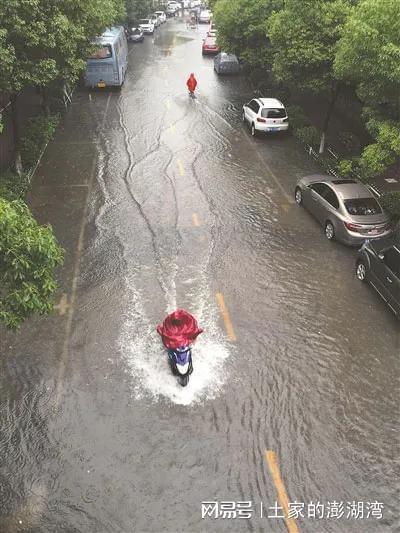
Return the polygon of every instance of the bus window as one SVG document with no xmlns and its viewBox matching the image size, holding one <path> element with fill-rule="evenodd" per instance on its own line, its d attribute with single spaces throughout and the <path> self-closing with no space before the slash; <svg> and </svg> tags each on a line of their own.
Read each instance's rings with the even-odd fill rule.
<svg viewBox="0 0 400 533">
<path fill-rule="evenodd" d="M 112 49 L 110 45 L 106 45 L 99 47 L 93 54 L 89 56 L 89 59 L 104 59 L 111 58 L 112 56 Z"/>
</svg>

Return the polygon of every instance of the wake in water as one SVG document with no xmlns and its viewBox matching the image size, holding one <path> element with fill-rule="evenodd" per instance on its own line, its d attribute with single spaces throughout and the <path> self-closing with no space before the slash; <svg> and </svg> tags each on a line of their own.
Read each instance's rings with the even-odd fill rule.
<svg viewBox="0 0 400 533">
<path fill-rule="evenodd" d="M 225 376 L 224 362 L 230 356 L 223 334 L 216 328 L 216 310 L 205 304 L 206 298 L 197 307 L 199 312 L 195 314 L 204 331 L 201 337 L 196 343 L 193 350 L 193 364 L 194 370 L 188 386 L 184 388 L 179 385 L 175 376 L 172 375 L 168 362 L 167 354 L 161 343 L 160 338 L 155 329 L 156 324 L 151 323 L 147 317 L 141 304 L 141 295 L 133 293 L 131 298 L 132 308 L 127 316 L 121 336 L 120 346 L 121 352 L 128 365 L 128 370 L 134 379 L 134 391 L 137 398 L 149 397 L 156 401 L 164 397 L 177 404 L 188 405 L 216 397 L 224 384 Z"/>
</svg>

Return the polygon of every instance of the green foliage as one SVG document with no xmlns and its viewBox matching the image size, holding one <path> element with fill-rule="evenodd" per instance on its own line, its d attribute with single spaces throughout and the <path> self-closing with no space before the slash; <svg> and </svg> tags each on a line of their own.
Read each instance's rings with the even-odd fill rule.
<svg viewBox="0 0 400 533">
<path fill-rule="evenodd" d="M 53 137 L 61 116 L 59 114 L 51 115 L 46 115 L 42 114 L 30 119 L 29 123 L 21 140 L 21 154 L 24 168 L 31 169 L 36 163 L 44 147 Z"/>
<path fill-rule="evenodd" d="M 365 105 L 364 115 L 367 121 L 367 129 L 376 141 L 365 149 L 360 160 L 361 170 L 368 180 L 382 173 L 400 157 L 400 2 L 396 0 L 361 0 L 352 11 L 343 31 L 342 37 L 339 42 L 334 66 L 337 77 L 356 83 L 359 96 Z"/>
<path fill-rule="evenodd" d="M 14 94 L 27 86 L 35 86 L 46 87 L 52 80 L 59 79 L 69 81 L 76 80 L 85 64 L 85 60 L 92 40 L 115 21 L 123 19 L 125 11 L 124 0 L 61 0 L 57 2 L 46 0 L 2 0 L 0 12 L 0 90 Z"/>
<path fill-rule="evenodd" d="M 353 154 L 359 151 L 360 145 L 360 143 L 356 135 L 349 131 L 344 131 L 339 133 L 339 139 L 342 146 L 343 147 L 346 154 Z"/>
<path fill-rule="evenodd" d="M 352 11 L 344 27 L 343 34 L 338 46 L 335 62 L 335 72 L 339 78 L 350 80 L 357 84 L 360 97 L 366 104 L 375 106 L 380 103 L 387 103 L 393 100 L 398 102 L 400 79 L 400 2 L 396 0 L 361 0 Z"/>
<path fill-rule="evenodd" d="M 310 125 L 310 122 L 303 110 L 300 106 L 296 105 L 290 105 L 286 107 L 286 108 L 290 123 L 292 130 L 296 130 Z"/>
<path fill-rule="evenodd" d="M 311 125 L 305 126 L 294 130 L 294 134 L 297 139 L 301 142 L 307 145 L 314 147 L 318 146 L 320 134 L 317 128 Z"/>
<path fill-rule="evenodd" d="M 387 168 L 395 162 L 395 158 L 392 151 L 379 143 L 375 143 L 367 146 L 364 150 L 360 158 L 360 169 L 363 175 L 367 180 L 371 180 L 377 176 L 381 175 Z"/>
<path fill-rule="evenodd" d="M 379 201 L 384 209 L 386 209 L 396 220 L 400 220 L 400 192 L 396 192 L 386 193 L 379 198 Z"/>
<path fill-rule="evenodd" d="M 352 175 L 355 169 L 355 162 L 352 160 L 348 160 L 344 159 L 339 162 L 337 166 L 337 169 L 340 175 L 341 176 L 345 178 L 352 177 Z"/>
<path fill-rule="evenodd" d="M 51 312 L 53 305 L 53 297 L 57 287 L 54 277 L 54 269 L 63 262 L 63 251 L 58 244 L 50 226 L 39 226 L 32 216 L 27 206 L 21 201 L 9 202 L 0 198 L 0 320 L 9 328 L 14 329 L 19 327 L 23 321 L 34 313 L 44 314 Z"/>
<path fill-rule="evenodd" d="M 336 44 L 341 35 L 343 25 L 349 12 L 351 0 L 286 0 L 284 9 L 272 15 L 267 25 L 268 31 L 275 53 L 274 57 L 273 70 L 278 79 L 285 81 L 301 89 L 317 93 L 329 93 L 336 82 L 333 71 L 333 63 L 335 58 Z"/>
<path fill-rule="evenodd" d="M 29 186 L 29 181 L 26 174 L 17 175 L 9 171 L 3 174 L 0 174 L 0 197 L 9 201 L 18 200 L 22 200 L 24 199 Z"/>
<path fill-rule="evenodd" d="M 129 22 L 137 22 L 137 20 L 146 16 L 153 11 L 152 6 L 152 2 L 149 0 L 126 0 L 126 6 L 127 18 Z"/>
<path fill-rule="evenodd" d="M 235 53 L 248 65 L 254 68 L 270 69 L 272 64 L 272 51 L 266 29 L 266 21 L 274 10 L 281 9 L 284 0 L 218 0 L 215 5 L 214 12 L 214 19 L 218 27 L 218 42 L 224 51 Z"/>
</svg>

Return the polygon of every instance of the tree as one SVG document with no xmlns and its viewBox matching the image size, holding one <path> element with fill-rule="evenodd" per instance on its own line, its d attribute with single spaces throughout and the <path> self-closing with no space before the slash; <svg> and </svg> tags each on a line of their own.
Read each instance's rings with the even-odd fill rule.
<svg viewBox="0 0 400 533">
<path fill-rule="evenodd" d="M 270 39 L 274 49 L 273 71 L 277 79 L 286 82 L 299 89 L 329 96 L 329 102 L 323 125 L 320 146 L 320 154 L 324 151 L 326 134 L 331 116 L 342 85 L 335 76 L 333 65 L 335 59 L 336 47 L 352 5 L 352 0 L 286 0 L 284 9 L 272 15 L 267 26 Z"/>
<path fill-rule="evenodd" d="M 36 312 L 41 314 L 50 312 L 53 306 L 53 296 L 57 287 L 54 277 L 54 269 L 63 262 L 63 251 L 59 246 L 49 226 L 39 226 L 32 216 L 27 206 L 21 201 L 10 202 L 0 198 L 0 321 L 10 328 L 15 329 L 29 316 Z"/>
<path fill-rule="evenodd" d="M 352 11 L 344 27 L 343 33 L 339 42 L 334 66 L 336 75 L 339 79 L 349 80 L 356 85 L 358 94 L 365 106 L 364 115 L 367 121 L 367 128 L 376 142 L 366 147 L 360 159 L 360 168 L 364 178 L 371 179 L 385 171 L 388 166 L 400 161 L 400 2 L 396 0 L 362 0 Z"/>
<path fill-rule="evenodd" d="M 235 53 L 251 67 L 256 68 L 269 69 L 272 64 L 272 56 L 270 43 L 267 37 L 266 22 L 273 11 L 281 8 L 283 4 L 283 0 L 218 0 L 215 4 L 214 18 L 218 27 L 218 42 L 222 49 L 228 52 Z"/>
<path fill-rule="evenodd" d="M 124 14 L 124 0 L 0 0 L 0 91 L 10 94 L 13 116 L 15 151 L 15 164 L 17 171 L 21 172 L 22 168 L 19 147 L 20 139 L 17 116 L 17 102 L 19 92 L 28 86 L 37 87 L 42 91 L 44 104 L 46 100 L 46 90 L 50 82 L 58 79 L 74 81 L 84 67 L 91 40 Z"/>
<path fill-rule="evenodd" d="M 152 4 L 152 0 L 126 0 L 126 7 L 127 17 L 128 21 L 133 22 L 137 22 L 139 19 L 148 15 L 151 10 Z"/>
</svg>

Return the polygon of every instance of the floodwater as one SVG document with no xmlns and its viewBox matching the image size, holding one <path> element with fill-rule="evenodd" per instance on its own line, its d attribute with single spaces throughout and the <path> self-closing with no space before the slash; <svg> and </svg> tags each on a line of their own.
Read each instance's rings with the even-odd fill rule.
<svg viewBox="0 0 400 533">
<path fill-rule="evenodd" d="M 296 521 L 299 532 L 369 533 L 398 531 L 399 451 L 399 324 L 374 292 L 357 281 L 354 275 L 355 251 L 325 240 L 318 224 L 292 201 L 297 178 L 317 170 L 292 137 L 252 139 L 241 122 L 241 105 L 253 96 L 245 77 L 221 78 L 214 73 L 212 58 L 201 56 L 201 41 L 207 28 L 187 29 L 182 18 L 169 21 L 143 43 L 130 45 L 128 78 L 120 92 L 79 91 L 38 169 L 29 202 L 40 221 L 51 223 L 68 256 L 59 274 L 64 303 L 51 317 L 33 319 L 16 335 L 1 332 L 0 387 L 0 532 L 93 533 L 244 531 L 287 532 L 284 519 L 268 517 L 267 509 L 279 501 L 277 488 L 264 456 L 267 449 L 275 452 L 289 502 L 304 503 L 304 516 Z M 187 388 L 181 388 L 171 374 L 155 328 L 176 305 L 194 312 L 204 330 L 194 349 L 194 370 Z M 203 501 L 250 502 L 254 510 L 250 519 L 201 517 Z M 199 83 L 197 99 L 189 99 L 184 84 L 190 72 L 195 72 Z M 235 335 L 228 335 L 219 305 L 222 297 Z M 322 518 L 309 518 L 309 503 L 325 505 Z M 347 517 L 351 501 L 364 508 L 364 516 Z M 383 503 L 382 519 L 371 513 L 371 502 Z M 335 519 L 332 502 L 343 502 L 343 516 Z"/>
</svg>

